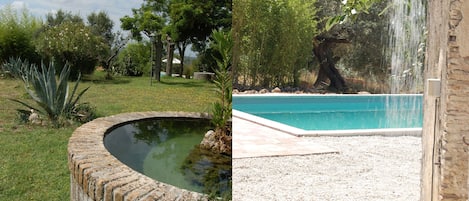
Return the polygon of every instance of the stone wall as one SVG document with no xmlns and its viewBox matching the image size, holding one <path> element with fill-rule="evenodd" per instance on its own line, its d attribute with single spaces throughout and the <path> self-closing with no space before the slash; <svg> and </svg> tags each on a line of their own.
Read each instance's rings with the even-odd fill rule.
<svg viewBox="0 0 469 201">
<path fill-rule="evenodd" d="M 425 100 L 423 136 L 422 179 L 422 187 L 421 200 L 468 200 L 468 163 L 467 146 L 463 140 L 465 136 L 469 137 L 469 16 L 469 5 L 468 1 L 442 0 L 440 1 L 429 1 L 428 12 L 428 28 L 426 64 L 425 73 L 426 79 L 436 78 L 441 80 L 441 92 L 439 96 L 432 97 L 426 94 Z"/>
<path fill-rule="evenodd" d="M 442 141 L 440 187 L 439 192 L 442 200 L 468 200 L 467 178 L 468 166 L 468 157 L 466 151 L 467 145 L 464 144 L 463 137 L 469 133 L 469 54 L 469 18 L 462 17 L 464 14 L 469 15 L 469 2 L 465 1 L 451 1 L 450 4 L 447 55 L 447 67 L 442 72 L 442 81 L 441 120 L 441 139 Z"/>
<path fill-rule="evenodd" d="M 74 132 L 69 141 L 68 148 L 68 162 L 70 173 L 71 201 L 80 201 L 103 200 L 108 201 L 141 200 L 162 200 L 166 201 L 183 200 L 208 200 L 207 196 L 202 194 L 181 189 L 168 184 L 157 181 L 135 171 L 122 163 L 109 153 L 104 146 L 103 141 L 105 133 L 110 129 L 125 122 L 158 117 L 176 117 L 205 118 L 206 115 L 195 113 L 167 112 L 162 113 L 158 112 L 142 112 L 138 113 L 133 113 L 123 114 L 97 119 L 78 128 Z"/>
</svg>

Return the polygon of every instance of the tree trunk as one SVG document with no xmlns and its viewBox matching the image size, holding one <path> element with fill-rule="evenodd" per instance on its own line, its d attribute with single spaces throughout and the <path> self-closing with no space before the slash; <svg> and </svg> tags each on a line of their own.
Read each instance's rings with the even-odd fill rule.
<svg viewBox="0 0 469 201">
<path fill-rule="evenodd" d="M 168 37 L 167 42 L 167 55 L 166 72 L 167 76 L 169 76 L 171 77 L 173 72 L 172 71 L 172 66 L 174 51 L 174 43 L 171 42 L 171 38 Z"/>
<path fill-rule="evenodd" d="M 113 76 L 112 75 L 112 65 L 114 60 L 118 54 L 118 51 L 115 52 L 111 51 L 111 56 L 107 58 L 105 62 L 102 64 L 105 71 L 106 72 L 105 79 L 110 80 L 111 80 Z"/>
<path fill-rule="evenodd" d="M 157 34 L 156 36 L 156 40 L 153 45 L 154 45 L 154 61 L 151 62 L 154 63 L 154 77 L 158 82 L 162 81 L 160 79 L 160 73 L 162 65 L 161 63 L 163 51 L 163 45 L 160 34 Z"/>
<path fill-rule="evenodd" d="M 327 78 L 330 82 L 328 89 L 329 90 L 337 92 L 345 92 L 347 88 L 344 78 L 342 77 L 340 73 L 335 66 L 335 62 L 333 56 L 331 45 L 334 43 L 344 43 L 345 40 L 337 39 L 326 39 L 322 38 L 320 39 L 316 38 L 313 50 L 314 55 L 318 60 L 320 64 L 320 70 L 319 68 L 318 76 L 314 84 L 314 87 L 318 87 L 322 84 L 327 83 Z"/>
<path fill-rule="evenodd" d="M 181 58 L 180 61 L 181 59 L 181 65 L 180 63 L 181 71 L 181 77 L 184 71 L 184 64 L 185 52 L 187 45 L 187 41 L 182 41 L 184 42 L 179 42 L 177 46 L 179 54 Z"/>
</svg>

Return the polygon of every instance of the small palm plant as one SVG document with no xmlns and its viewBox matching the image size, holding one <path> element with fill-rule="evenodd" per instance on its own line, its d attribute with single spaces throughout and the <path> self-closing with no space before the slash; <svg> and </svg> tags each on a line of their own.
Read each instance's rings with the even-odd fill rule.
<svg viewBox="0 0 469 201">
<path fill-rule="evenodd" d="M 213 114 L 212 121 L 215 125 L 223 134 L 227 134 L 230 130 L 229 120 L 231 119 L 232 113 L 232 77 L 230 72 L 231 58 L 232 58 L 231 53 L 233 41 L 232 42 L 231 32 L 213 31 L 212 36 L 214 41 L 213 46 L 214 49 L 218 50 L 221 55 L 222 59 L 216 59 L 218 69 L 215 70 L 215 77 L 214 82 L 217 89 L 217 97 L 219 98 L 218 102 L 215 102 L 212 110 Z"/>
<path fill-rule="evenodd" d="M 218 69 L 215 70 L 215 77 L 214 81 L 217 93 L 218 101 L 213 104 L 212 115 L 212 122 L 215 126 L 214 138 L 220 143 L 219 150 L 215 150 L 217 151 L 231 155 L 231 124 L 230 122 L 232 114 L 232 77 L 230 72 L 231 62 L 231 55 L 232 43 L 231 32 L 213 31 L 212 34 L 213 39 L 212 46 L 215 49 L 220 53 L 222 59 L 216 59 Z"/>
<path fill-rule="evenodd" d="M 90 87 L 86 88 L 75 96 L 80 78 L 80 75 L 70 95 L 69 93 L 69 86 L 68 81 L 70 74 L 70 67 L 67 65 L 63 68 L 57 80 L 55 73 L 55 67 L 53 63 L 48 66 L 42 64 L 40 70 L 38 70 L 37 66 L 33 64 L 28 68 L 23 68 L 28 70 L 20 73 L 25 85 L 26 90 L 32 99 L 36 102 L 40 109 L 38 109 L 23 101 L 12 99 L 12 100 L 38 112 L 46 115 L 53 125 L 59 126 L 61 118 L 65 118 L 70 117 L 76 106 L 80 98 Z M 24 66 L 23 62 L 15 62 L 13 64 L 18 66 L 16 67 Z"/>
</svg>

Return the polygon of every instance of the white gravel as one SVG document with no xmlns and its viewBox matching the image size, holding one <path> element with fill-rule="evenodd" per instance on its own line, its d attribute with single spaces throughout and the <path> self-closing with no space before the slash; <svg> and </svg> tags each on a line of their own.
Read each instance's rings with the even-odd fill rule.
<svg viewBox="0 0 469 201">
<path fill-rule="evenodd" d="M 262 200 L 279 200 L 284 201 L 288 200 L 341 201 L 418 201 L 420 197 L 421 137 L 388 137 L 374 136 L 372 137 L 320 137 L 304 138 L 320 144 L 338 149 L 341 153 L 335 154 L 297 156 L 233 159 L 233 200 L 237 201 Z"/>
</svg>

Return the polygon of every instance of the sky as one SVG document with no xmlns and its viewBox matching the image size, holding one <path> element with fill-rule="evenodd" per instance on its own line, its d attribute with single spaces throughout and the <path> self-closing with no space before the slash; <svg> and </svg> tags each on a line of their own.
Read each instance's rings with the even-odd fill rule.
<svg viewBox="0 0 469 201">
<path fill-rule="evenodd" d="M 114 22 L 114 30 L 120 30 L 120 18 L 126 15 L 132 16 L 132 8 L 139 8 L 143 1 L 144 0 L 0 0 L 0 8 L 6 5 L 11 4 L 13 8 L 21 8 L 25 7 L 29 10 L 31 14 L 37 17 L 44 19 L 47 13 L 53 13 L 61 9 L 65 11 L 69 11 L 73 14 L 79 14 L 86 22 L 86 16 L 93 12 L 105 11 Z"/>
</svg>

